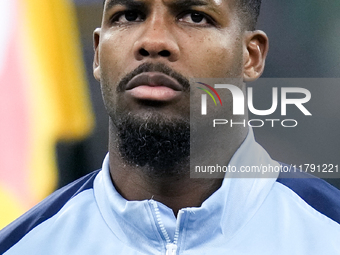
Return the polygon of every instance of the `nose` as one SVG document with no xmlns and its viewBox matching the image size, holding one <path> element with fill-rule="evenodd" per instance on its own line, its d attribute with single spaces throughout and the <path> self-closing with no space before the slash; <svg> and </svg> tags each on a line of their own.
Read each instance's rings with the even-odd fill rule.
<svg viewBox="0 0 340 255">
<path fill-rule="evenodd" d="M 171 32 L 171 30 L 164 20 L 158 19 L 153 19 L 148 22 L 144 22 L 144 28 L 141 32 L 141 34 L 134 44 L 134 50 L 135 58 L 139 61 L 147 59 L 145 58 L 154 59 L 166 59 L 171 62 L 177 61 L 179 57 L 179 47 L 175 38 Z"/>
</svg>

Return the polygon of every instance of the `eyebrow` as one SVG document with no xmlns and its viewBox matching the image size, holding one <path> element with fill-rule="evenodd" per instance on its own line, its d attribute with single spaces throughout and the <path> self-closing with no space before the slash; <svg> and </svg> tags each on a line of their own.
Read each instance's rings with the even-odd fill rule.
<svg viewBox="0 0 340 255">
<path fill-rule="evenodd" d="M 207 1 L 203 0 L 176 0 L 168 5 L 174 8 L 188 8 L 194 6 L 201 6 L 208 5 Z"/>
<path fill-rule="evenodd" d="M 145 9 L 145 3 L 139 1 L 127 0 L 107 0 L 107 4 L 105 10 L 106 11 L 107 11 L 113 7 L 117 5 L 121 5 L 129 7 L 135 9 Z"/>
</svg>

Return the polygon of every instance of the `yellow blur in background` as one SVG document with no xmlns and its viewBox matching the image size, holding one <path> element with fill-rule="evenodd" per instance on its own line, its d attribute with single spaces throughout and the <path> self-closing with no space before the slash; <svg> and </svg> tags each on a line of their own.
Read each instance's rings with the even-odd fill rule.
<svg viewBox="0 0 340 255">
<path fill-rule="evenodd" d="M 81 140 L 90 134 L 93 128 L 94 120 L 90 102 L 80 44 L 75 12 L 73 4 L 70 0 L 5 0 L 0 2 L 0 149 L 0 229 L 12 221 L 55 190 L 57 182 L 57 172 L 55 150 L 56 142 L 60 140 Z"/>
</svg>

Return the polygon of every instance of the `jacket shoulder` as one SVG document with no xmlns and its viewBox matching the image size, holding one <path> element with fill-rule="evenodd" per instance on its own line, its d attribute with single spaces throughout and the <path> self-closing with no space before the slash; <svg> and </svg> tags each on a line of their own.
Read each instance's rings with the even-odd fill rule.
<svg viewBox="0 0 340 255">
<path fill-rule="evenodd" d="M 2 254 L 14 245 L 28 233 L 37 226 L 52 217 L 71 199 L 80 193 L 86 190 L 94 188 L 93 187 L 94 180 L 100 170 L 97 170 L 75 181 L 56 191 L 30 210 L 24 214 L 16 220 L 0 231 L 0 254 Z"/>
<path fill-rule="evenodd" d="M 308 204 L 316 210 L 340 224 L 340 191 L 332 185 L 321 179 L 306 173 L 298 171 L 294 172 L 281 172 L 277 181 L 279 183 L 289 188 L 299 196 Z M 281 165 L 286 166 L 286 165 L 281 163 Z"/>
</svg>

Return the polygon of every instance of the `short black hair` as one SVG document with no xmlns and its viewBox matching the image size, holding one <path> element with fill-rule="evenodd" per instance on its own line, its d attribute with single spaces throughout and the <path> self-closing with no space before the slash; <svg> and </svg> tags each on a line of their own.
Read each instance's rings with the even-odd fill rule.
<svg viewBox="0 0 340 255">
<path fill-rule="evenodd" d="M 251 31 L 256 29 L 257 20 L 260 13 L 261 4 L 261 0 L 237 0 L 237 4 L 239 8 L 240 12 L 240 16 L 245 29 Z"/>
<path fill-rule="evenodd" d="M 239 8 L 242 21 L 246 30 L 255 30 L 257 22 L 258 17 L 260 13 L 261 1 L 262 0 L 236 0 Z M 105 5 L 105 0 L 103 0 L 103 5 Z"/>
</svg>

